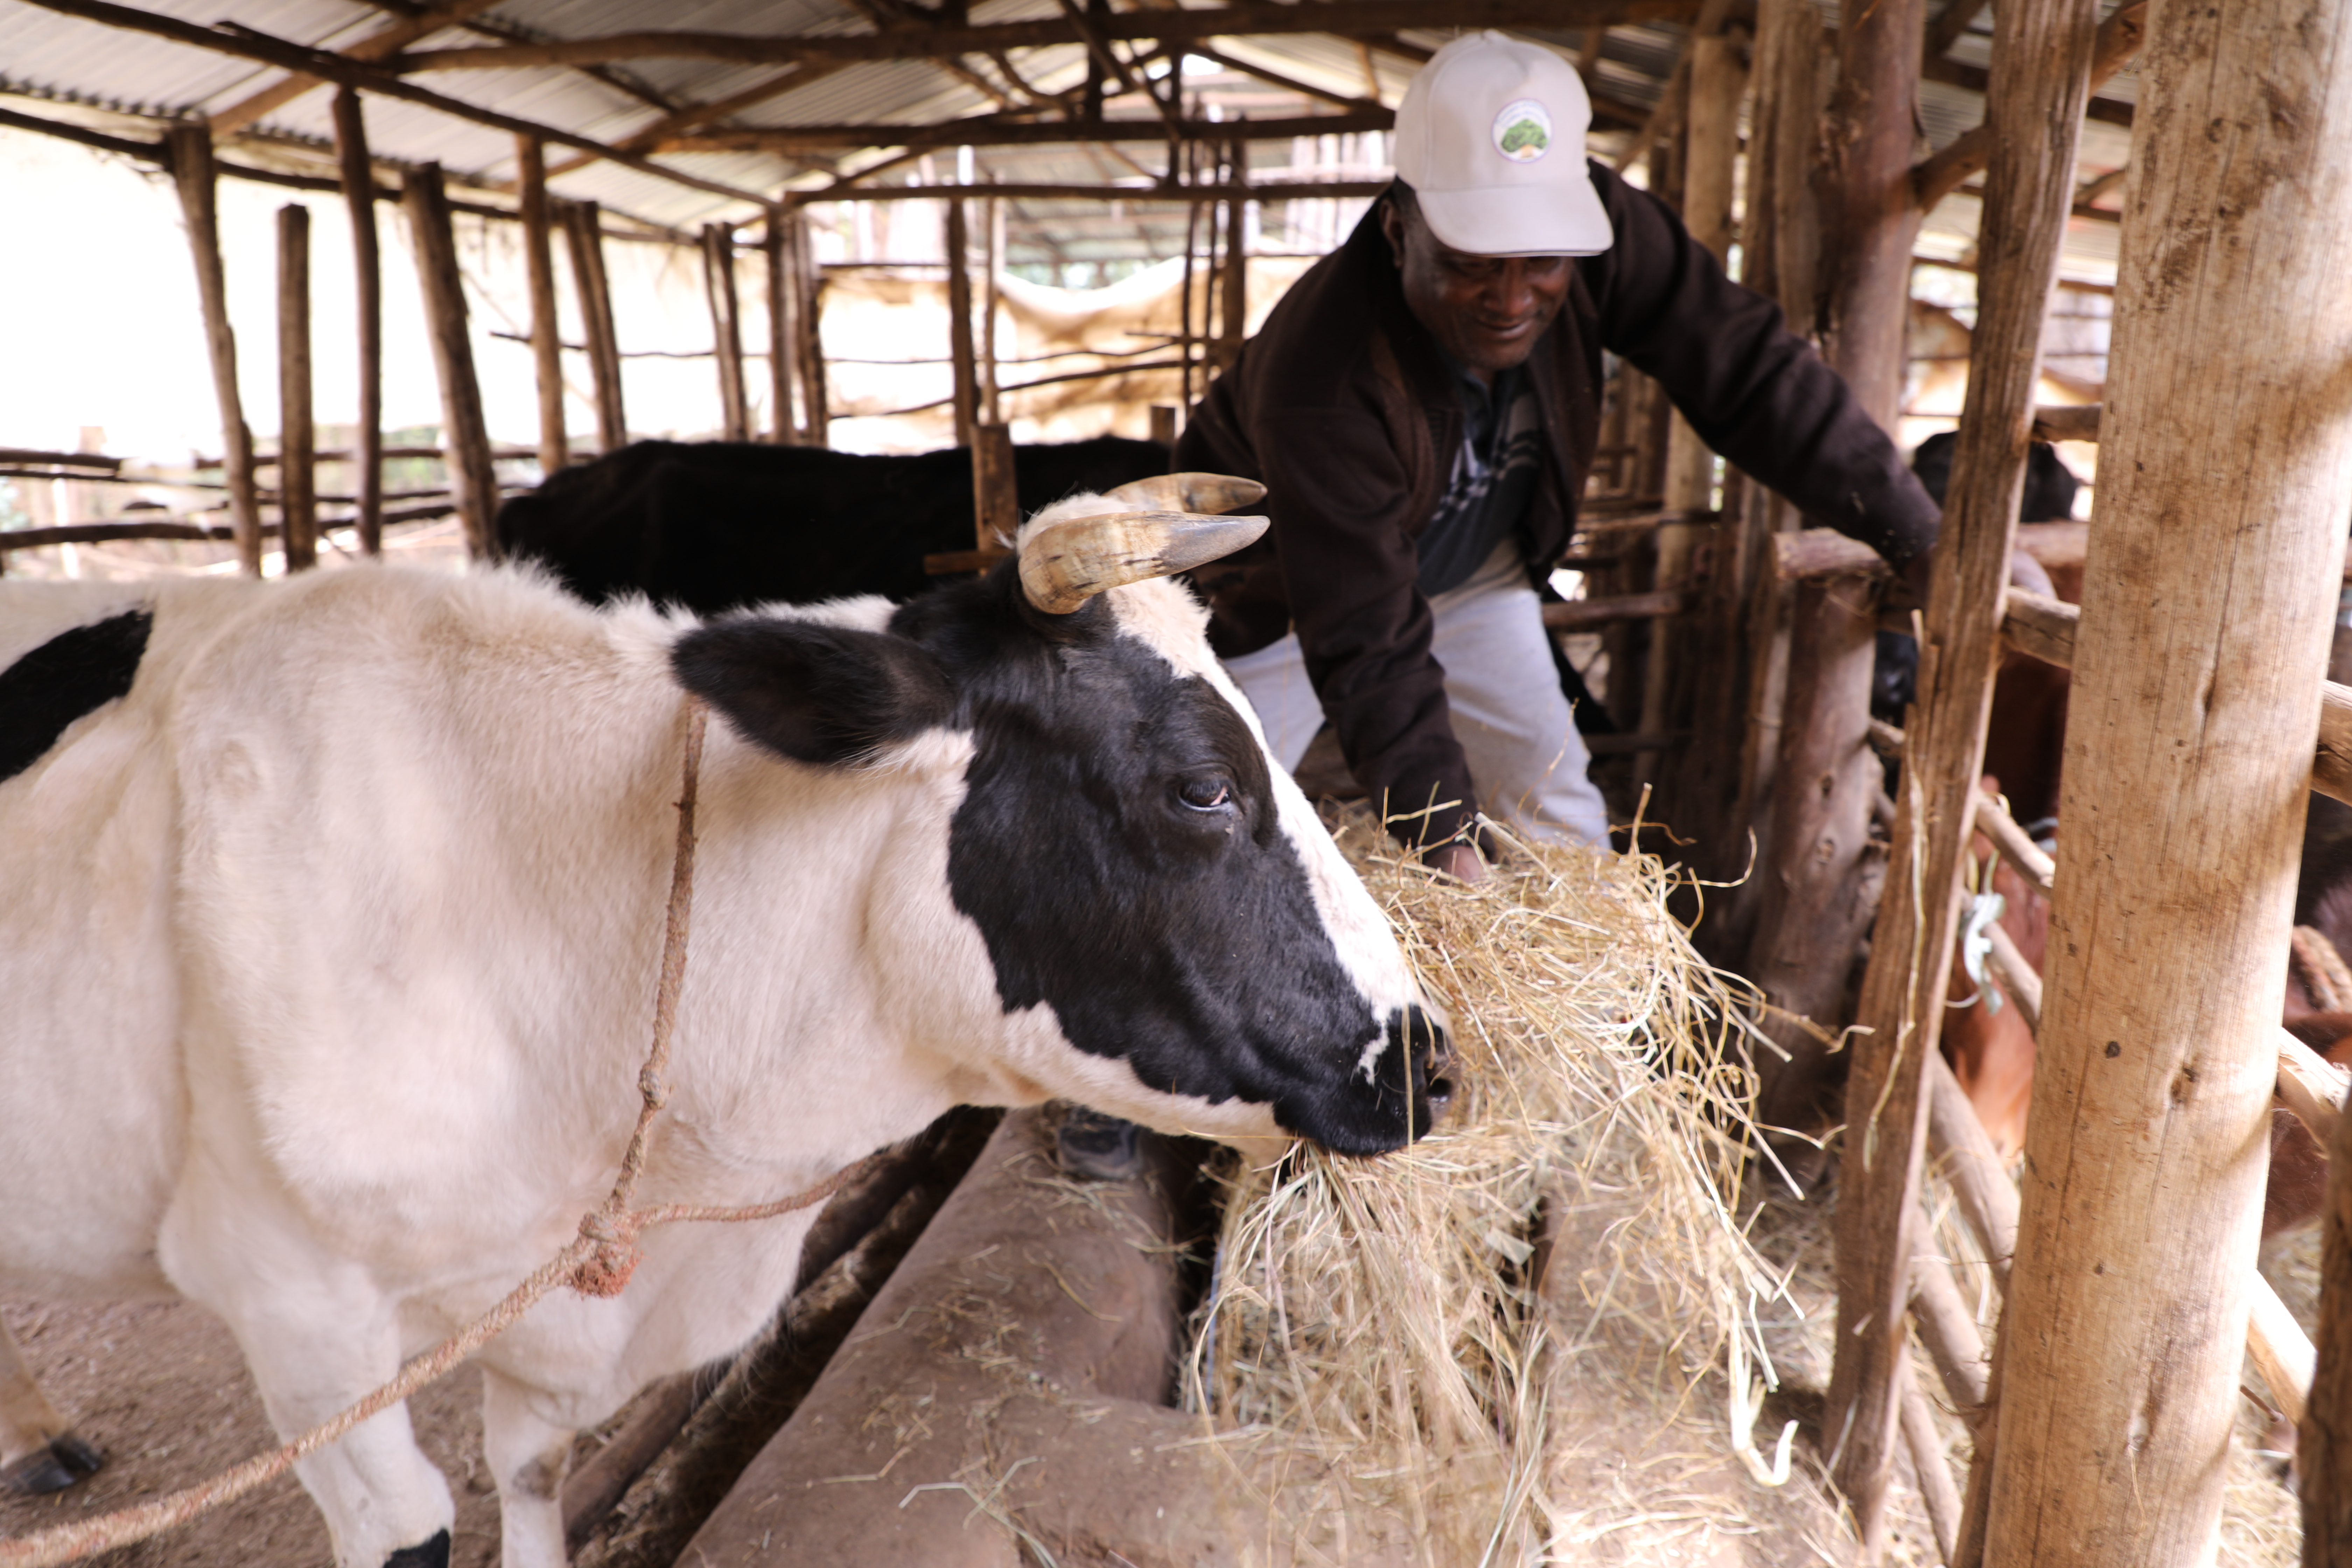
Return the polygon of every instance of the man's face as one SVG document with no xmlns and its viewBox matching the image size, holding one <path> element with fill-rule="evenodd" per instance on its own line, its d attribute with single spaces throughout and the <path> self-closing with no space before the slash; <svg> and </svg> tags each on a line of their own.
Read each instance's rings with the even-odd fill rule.
<svg viewBox="0 0 2352 1568">
<path fill-rule="evenodd" d="M 1570 258 L 1562 256 L 1493 258 L 1451 250 L 1433 235 L 1418 211 L 1404 218 L 1393 202 L 1382 203 L 1381 226 L 1402 270 L 1402 291 L 1412 313 L 1452 357 L 1486 380 L 1495 373 L 1521 364 L 1560 310 L 1571 277 Z"/>
</svg>

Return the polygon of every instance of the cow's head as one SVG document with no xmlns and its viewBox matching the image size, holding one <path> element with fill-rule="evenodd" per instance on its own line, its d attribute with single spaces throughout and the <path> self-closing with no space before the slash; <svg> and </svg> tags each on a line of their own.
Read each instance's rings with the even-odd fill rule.
<svg viewBox="0 0 2352 1568">
<path fill-rule="evenodd" d="M 1169 576 L 1254 541 L 1265 520 L 1201 515 L 1201 505 L 1255 500 L 1258 488 L 1207 476 L 1179 476 L 1058 503 L 1024 527 L 1016 553 L 981 578 L 916 599 L 873 630 L 800 619 L 743 617 L 688 633 L 673 654 L 677 674 L 752 740 L 797 763 L 847 767 L 910 749 L 942 731 L 960 739 L 956 800 L 947 823 L 946 891 L 959 920 L 978 931 L 1023 1077 L 1049 1091 L 1163 1129 L 1234 1139 L 1296 1133 L 1346 1153 L 1390 1151 L 1425 1132 L 1444 1099 L 1445 1033 L 1412 977 L 1387 922 L 1293 781 L 1270 761 L 1255 718 L 1206 646 L 1204 611 Z"/>
</svg>

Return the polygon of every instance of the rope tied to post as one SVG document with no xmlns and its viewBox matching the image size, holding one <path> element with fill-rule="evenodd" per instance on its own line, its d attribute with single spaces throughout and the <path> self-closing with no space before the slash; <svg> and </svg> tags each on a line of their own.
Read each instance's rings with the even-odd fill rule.
<svg viewBox="0 0 2352 1568">
<path fill-rule="evenodd" d="M 491 1309 L 440 1344 L 406 1363 L 398 1374 L 338 1414 L 275 1449 L 161 1499 L 20 1537 L 0 1539 L 0 1564 L 9 1568 L 47 1568 L 160 1534 L 273 1480 L 299 1461 L 446 1374 L 506 1329 L 546 1294 L 562 1285 L 597 1298 L 619 1296 L 643 1258 L 637 1238 L 648 1226 L 688 1221 L 741 1222 L 773 1217 L 825 1201 L 867 1169 L 875 1156 L 853 1163 L 814 1185 L 771 1203 L 744 1206 L 668 1205 L 642 1209 L 632 1206 L 655 1119 L 668 1100 L 667 1068 L 687 957 L 696 839 L 695 808 L 708 713 L 702 701 L 687 699 L 678 825 L 651 1047 L 637 1080 L 642 1104 L 614 1184 L 603 1201 L 581 1219 L 577 1237 Z"/>
</svg>

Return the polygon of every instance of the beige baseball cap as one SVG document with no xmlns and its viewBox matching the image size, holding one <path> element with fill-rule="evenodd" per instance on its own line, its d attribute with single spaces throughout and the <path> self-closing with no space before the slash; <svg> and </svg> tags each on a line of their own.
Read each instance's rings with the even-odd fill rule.
<svg viewBox="0 0 2352 1568">
<path fill-rule="evenodd" d="M 1438 50 L 1411 82 L 1397 111 L 1394 132 L 1396 173 L 1416 194 L 1422 213 L 1436 238 L 1452 249 L 1480 256 L 1592 255 L 1613 244 L 1613 227 L 1587 172 L 1584 142 L 1591 117 L 1590 100 L 1576 68 L 1552 50 L 1488 30 L 1455 39 Z"/>
</svg>

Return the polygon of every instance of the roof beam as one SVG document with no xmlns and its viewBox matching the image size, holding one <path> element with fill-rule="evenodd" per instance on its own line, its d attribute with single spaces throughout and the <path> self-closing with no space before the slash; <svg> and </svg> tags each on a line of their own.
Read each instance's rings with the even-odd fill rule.
<svg viewBox="0 0 2352 1568">
<path fill-rule="evenodd" d="M 1960 136 L 1914 169 L 1913 183 L 1920 212 L 1928 212 L 1969 178 L 1988 166 L 1993 129 L 1990 120 Z M 2147 0 L 2135 0 L 2111 14 L 2097 28 L 2089 68 L 2088 91 L 2093 93 L 2138 54 L 2147 35 Z M 2103 219 L 2114 216 L 2093 207 L 2077 215 Z"/>
<path fill-rule="evenodd" d="M 643 154 L 654 149 L 667 136 L 696 131 L 718 120 L 822 79 L 843 68 L 837 66 L 823 65 L 791 68 L 730 97 L 704 104 L 685 106 L 612 144 L 623 152 Z M 584 153 L 548 169 L 551 179 L 596 162 L 603 154 Z"/>
<path fill-rule="evenodd" d="M 669 138 L 657 150 L 675 153 L 766 152 L 785 153 L 828 149 L 875 147 L 924 148 L 966 146 L 1045 145 L 1093 142 L 1160 142 L 1171 137 L 1171 126 L 1159 120 L 1010 121 L 988 116 L 929 123 L 861 123 L 721 130 Z M 1343 113 L 1274 120 L 1176 121 L 1173 134 L 1187 142 L 1265 141 L 1392 128 L 1395 111 L 1385 108 L 1366 108 Z"/>
<path fill-rule="evenodd" d="M 167 141 L 147 142 L 111 135 L 88 128 L 0 108 L 0 126 L 47 135 L 152 163 L 168 174 L 173 166 L 172 148 Z M 213 167 L 219 176 L 306 191 L 338 194 L 346 188 L 339 177 L 304 174 L 247 165 L 216 159 Z M 642 229 L 603 228 L 603 237 L 611 240 L 690 245 L 698 242 L 693 236 L 633 217 Z M 452 200 L 451 211 L 501 221 L 520 221 L 519 212 L 488 204 Z M 371 192 L 375 201 L 397 205 L 404 197 L 400 189 L 377 185 Z"/>
<path fill-rule="evenodd" d="M 114 4 L 110 0 L 24 0 L 28 5 L 110 26 L 161 37 L 184 45 L 256 60 L 421 105 L 486 126 L 591 153 L 619 164 L 695 189 L 765 206 L 771 197 L 676 170 L 569 132 L 509 116 L 417 87 L 374 67 L 240 27 L 229 30 L 204 26 Z"/>
<path fill-rule="evenodd" d="M 824 188 L 814 191 L 787 193 L 788 205 L 800 206 L 821 201 L 892 201 L 987 198 L 1140 203 L 1211 204 L 1240 199 L 1263 203 L 1311 198 L 1378 196 L 1390 187 L 1386 181 L 1318 181 L 1246 184 L 1213 183 L 1130 186 L 1111 184 L 986 183 Z"/>
<path fill-rule="evenodd" d="M 488 8 L 498 0 L 453 0 L 415 16 L 401 19 L 337 52 L 348 58 L 367 63 L 394 55 L 406 45 Z M 254 123 L 324 83 L 320 77 L 297 71 L 209 116 L 215 137 L 232 133 Z"/>
<path fill-rule="evenodd" d="M 705 58 L 734 63 L 857 62 L 940 58 L 995 50 L 1087 43 L 1076 26 L 1066 16 L 981 26 L 891 26 L 866 35 L 782 37 L 693 31 L 644 31 L 540 44 L 437 49 L 404 54 L 387 63 L 399 71 L 475 69 L 596 63 L 652 58 Z M 1354 31 L 1380 33 L 1432 25 L 1431 0 L 1336 0 L 1312 5 L 1239 0 L 1224 6 L 1113 13 L 1094 21 L 1104 41 L 1182 43 L 1213 37 Z M 1449 27 L 1532 26 L 1568 27 L 1686 19 L 1697 12 L 1697 0 L 1446 0 L 1442 23 Z"/>
<path fill-rule="evenodd" d="M 1990 75 L 1986 68 L 1944 58 L 1933 58 L 1923 61 L 1922 79 L 1984 94 L 1989 89 Z M 2135 107 L 2127 101 L 2094 96 L 2085 107 L 2085 119 L 2127 127 L 2133 123 Z"/>
<path fill-rule="evenodd" d="M 1364 95 L 1349 95 L 1317 86 L 1267 68 L 1195 41 L 1183 51 L 1213 62 L 1228 69 L 1309 98 L 1324 100 L 1346 109 L 1355 110 L 1376 106 L 1380 100 L 1375 97 Z"/>
</svg>

